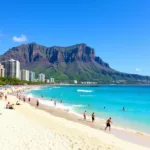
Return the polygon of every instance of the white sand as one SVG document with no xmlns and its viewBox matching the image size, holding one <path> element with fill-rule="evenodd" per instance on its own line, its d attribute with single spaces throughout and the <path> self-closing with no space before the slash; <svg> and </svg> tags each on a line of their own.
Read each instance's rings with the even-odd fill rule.
<svg viewBox="0 0 150 150">
<path fill-rule="evenodd" d="M 0 150 L 58 150 L 128 150 L 132 149 L 139 150 L 149 150 L 147 148 L 124 141 L 112 135 L 99 130 L 97 130 L 79 123 L 70 121 L 63 118 L 56 117 L 46 112 L 32 107 L 25 103 L 20 106 L 16 106 L 15 110 L 10 110 L 2 109 L 2 115 L 0 115 Z M 8 96 L 9 101 L 17 102 L 17 100 L 15 96 Z M 0 100 L 0 108 L 3 108 L 6 102 Z"/>
</svg>

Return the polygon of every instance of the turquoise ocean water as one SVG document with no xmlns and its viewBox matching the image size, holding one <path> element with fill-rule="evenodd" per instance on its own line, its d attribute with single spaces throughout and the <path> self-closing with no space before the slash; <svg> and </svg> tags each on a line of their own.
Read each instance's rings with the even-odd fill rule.
<svg viewBox="0 0 150 150">
<path fill-rule="evenodd" d="M 150 134 L 150 127 L 149 129 L 150 121 L 150 86 L 122 86 L 112 85 L 106 86 L 107 85 L 102 85 L 98 87 L 88 87 L 76 86 L 78 87 L 70 86 L 49 87 L 45 87 L 27 92 L 28 95 L 40 98 L 42 94 L 45 100 L 46 99 L 44 102 L 48 105 L 52 97 L 55 97 L 58 104 L 62 99 L 64 105 L 60 105 L 60 107 L 68 109 L 79 113 L 83 113 L 86 110 L 89 115 L 93 112 L 96 114 L 96 117 L 107 119 L 108 117 L 112 117 L 113 121 L 118 125 L 127 128 L 140 131 L 146 133 Z M 126 109 L 126 111 L 121 110 L 124 106 Z M 105 109 L 103 108 L 106 107 Z"/>
</svg>

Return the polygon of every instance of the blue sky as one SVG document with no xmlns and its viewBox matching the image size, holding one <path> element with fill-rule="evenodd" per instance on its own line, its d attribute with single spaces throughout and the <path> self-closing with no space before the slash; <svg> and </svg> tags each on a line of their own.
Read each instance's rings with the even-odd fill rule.
<svg viewBox="0 0 150 150">
<path fill-rule="evenodd" d="M 150 8 L 150 0 L 44 0 L 40 1 L 36 0 L 26 0 L 22 1 L 18 0 L 6 0 L 1 2 L 0 9 L 0 54 L 2 54 L 11 47 L 21 45 L 19 44 L 34 42 L 44 45 L 49 46 L 59 45 L 57 46 L 68 46 L 80 43 L 85 43 L 95 49 L 97 55 L 101 57 L 104 61 L 109 63 L 112 68 L 123 72 L 140 74 L 145 75 L 150 75 Z"/>
</svg>

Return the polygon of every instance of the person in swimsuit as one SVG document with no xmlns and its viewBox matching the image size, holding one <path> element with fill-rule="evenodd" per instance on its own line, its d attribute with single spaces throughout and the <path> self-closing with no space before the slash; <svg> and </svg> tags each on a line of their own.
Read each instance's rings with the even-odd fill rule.
<svg viewBox="0 0 150 150">
<path fill-rule="evenodd" d="M 86 120 L 86 110 L 83 114 L 84 120 L 85 122 Z"/>
<path fill-rule="evenodd" d="M 125 107 L 123 107 L 123 111 L 125 111 Z"/>
<path fill-rule="evenodd" d="M 16 105 L 20 105 L 20 104 L 17 100 Z"/>
<path fill-rule="evenodd" d="M 111 129 L 111 124 L 112 122 L 110 117 L 106 122 L 106 126 L 105 131 L 109 126 L 109 132 Z"/>
<path fill-rule="evenodd" d="M 25 96 L 23 99 L 24 103 L 25 101 Z"/>
<path fill-rule="evenodd" d="M 95 120 L 95 115 L 96 114 L 92 113 L 92 122 L 96 121 Z"/>
<path fill-rule="evenodd" d="M 39 105 L 39 101 L 37 100 L 36 106 L 38 107 Z"/>
<path fill-rule="evenodd" d="M 54 101 L 54 105 L 56 106 L 56 101 Z"/>
<path fill-rule="evenodd" d="M 5 100 L 7 100 L 7 95 L 5 95 Z"/>
</svg>

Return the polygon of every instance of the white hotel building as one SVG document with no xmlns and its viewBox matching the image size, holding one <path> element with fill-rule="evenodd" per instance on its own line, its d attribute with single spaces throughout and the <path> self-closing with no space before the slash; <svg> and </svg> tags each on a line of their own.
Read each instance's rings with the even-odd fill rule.
<svg viewBox="0 0 150 150">
<path fill-rule="evenodd" d="M 39 81 L 41 82 L 45 82 L 45 74 L 40 73 L 39 76 Z"/>
<path fill-rule="evenodd" d="M 5 75 L 5 71 L 4 66 L 0 64 L 0 77 L 4 77 Z"/>
<path fill-rule="evenodd" d="M 29 74 L 29 80 L 31 81 L 35 81 L 35 72 L 30 71 Z"/>
<path fill-rule="evenodd" d="M 21 80 L 29 81 L 29 70 L 23 70 L 25 69 L 21 70 Z"/>
<path fill-rule="evenodd" d="M 0 63 L 4 66 L 5 70 L 5 76 L 7 77 L 16 78 L 20 79 L 20 62 L 16 60 L 12 59 L 4 61 L 3 61 Z"/>
</svg>

